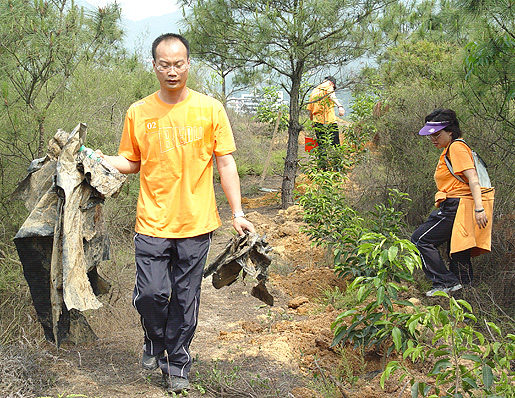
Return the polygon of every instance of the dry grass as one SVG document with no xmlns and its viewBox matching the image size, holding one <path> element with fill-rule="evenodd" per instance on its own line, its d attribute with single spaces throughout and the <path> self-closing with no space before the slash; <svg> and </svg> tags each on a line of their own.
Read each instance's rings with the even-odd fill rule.
<svg viewBox="0 0 515 398">
<path fill-rule="evenodd" d="M 257 357 L 249 357 L 232 361 L 222 360 L 207 362 L 197 362 L 196 367 L 195 378 L 192 380 L 195 385 L 198 382 L 207 393 L 218 398 L 254 398 L 291 397 L 290 391 L 299 384 L 299 377 L 291 373 L 289 377 L 284 377 L 285 373 L 289 373 L 289 371 L 284 369 L 284 364 L 275 363 L 263 357 Z"/>
<path fill-rule="evenodd" d="M 9 398 L 21 397 L 22 398 L 30 398 L 39 395 L 48 385 L 48 380 L 52 380 L 52 376 L 41 364 L 45 353 L 39 350 L 33 345 L 18 345 L 0 346 L 0 390 L 2 397 Z"/>
<path fill-rule="evenodd" d="M 0 391 L 1 397 L 9 398 L 20 397 L 26 398 L 35 397 L 37 393 L 42 391 L 51 377 L 40 364 L 45 354 L 39 348 L 39 343 L 42 339 L 43 334 L 35 312 L 27 285 L 23 277 L 22 268 L 17 258 L 14 246 L 3 246 L 0 258 Z"/>
<path fill-rule="evenodd" d="M 42 337 L 42 331 L 33 305 L 28 286 L 23 276 L 23 272 L 21 264 L 18 259 L 14 246 L 15 245 L 4 245 L 0 251 L 0 348 L 21 341 L 39 341 Z"/>
<path fill-rule="evenodd" d="M 243 116 L 232 114 L 230 117 L 237 150 L 234 154 L 240 176 L 247 175 L 261 175 L 270 149 L 272 146 L 272 153 L 267 171 L 267 175 L 282 174 L 284 167 L 284 158 L 286 154 L 287 132 L 285 131 L 278 133 L 273 145 L 270 127 L 252 120 L 247 116 Z"/>
</svg>

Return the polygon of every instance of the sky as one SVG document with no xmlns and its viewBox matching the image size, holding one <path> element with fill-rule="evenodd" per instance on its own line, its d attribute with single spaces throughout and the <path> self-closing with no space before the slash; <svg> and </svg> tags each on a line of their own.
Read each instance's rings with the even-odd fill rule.
<svg viewBox="0 0 515 398">
<path fill-rule="evenodd" d="M 134 21 L 138 21 L 148 17 L 159 16 L 175 12 L 179 9 L 175 0 L 117 0 L 116 2 L 122 7 L 122 17 Z M 86 0 L 90 5 L 103 7 L 109 3 L 113 3 L 115 0 Z"/>
</svg>

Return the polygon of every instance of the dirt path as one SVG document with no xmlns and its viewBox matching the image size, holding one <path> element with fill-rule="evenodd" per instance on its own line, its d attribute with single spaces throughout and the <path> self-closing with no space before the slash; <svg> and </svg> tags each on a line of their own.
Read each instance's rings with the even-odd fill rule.
<svg viewBox="0 0 515 398">
<path fill-rule="evenodd" d="M 258 377 L 272 379 L 272 374 L 284 390 L 293 390 L 296 384 L 301 384 L 301 372 L 287 343 L 279 336 L 273 336 L 273 327 L 282 320 L 293 321 L 307 316 L 288 310 L 288 302 L 291 298 L 287 293 L 270 283 L 269 287 L 275 299 L 275 305 L 271 308 L 249 294 L 254 281 L 250 280 L 246 283 L 239 281 L 230 286 L 218 290 L 213 287 L 210 277 L 203 281 L 198 329 L 190 349 L 196 359 L 190 375 L 191 382 L 203 385 L 206 378 L 216 377 L 217 370 L 230 373 L 241 368 Z M 163 397 L 164 392 L 161 386 L 160 371 L 143 372 L 138 365 L 142 344 L 142 333 L 137 313 L 131 306 L 131 296 L 133 280 L 133 264 L 119 265 L 115 261 L 107 268 L 99 270 L 114 284 L 110 294 L 101 298 L 104 307 L 86 314 L 88 321 L 98 337 L 96 342 L 79 344 L 64 343 L 59 350 L 49 343 L 43 343 L 48 369 L 54 376 L 54 385 L 45 393 L 49 397 L 84 396 L 89 397 Z M 231 223 L 227 221 L 220 229 L 215 232 L 208 262 L 221 251 L 233 234 Z M 270 220 L 278 214 L 279 208 L 277 203 L 256 210 L 247 210 L 256 225 L 263 224 L 263 218 Z M 189 392 L 190 397 L 205 396 L 197 388 Z M 221 206 L 223 220 L 229 220 L 228 208 Z M 273 228 L 269 225 L 259 225 L 259 229 Z M 276 378 L 277 374 L 282 375 L 283 381 Z"/>
<path fill-rule="evenodd" d="M 340 312 L 329 305 L 321 305 L 318 299 L 326 290 L 338 286 L 342 292 L 346 284 L 334 275 L 334 271 L 324 266 L 326 260 L 323 252 L 310 246 L 308 238 L 300 233 L 301 217 L 300 209 L 279 210 L 275 192 L 245 202 L 247 216 L 256 225 L 258 233 L 265 234 L 273 247 L 274 267 L 268 286 L 275 299 L 274 307 L 269 307 L 250 295 L 253 281 L 240 281 L 216 291 L 209 278 L 203 282 L 198 329 L 190 349 L 195 358 L 190 377 L 193 387 L 188 397 L 221 397 L 208 388 L 213 385 L 226 385 L 227 397 L 325 398 L 312 384 L 314 375 L 318 375 L 319 382 L 331 373 L 353 379 L 355 384 L 342 386 L 348 397 L 399 397 L 399 385 L 392 383 L 387 393 L 378 386 L 378 378 L 356 383 L 360 374 L 376 375 L 379 368 L 379 359 L 373 355 L 366 358 L 347 347 L 343 360 L 341 349 L 331 349 L 332 333 L 330 325 Z M 114 284 L 110 294 L 102 297 L 103 308 L 86 314 L 88 321 L 99 338 L 96 342 L 85 344 L 64 344 L 60 350 L 45 342 L 43 348 L 47 353 L 44 366 L 54 377 L 54 385 L 45 392 L 46 397 L 150 398 L 166 396 L 161 385 L 160 371 L 143 372 L 138 365 L 142 347 L 142 333 L 138 315 L 131 305 L 134 269 L 132 262 L 121 264 L 115 260 L 99 271 Z M 228 207 L 221 205 L 222 219 L 227 220 L 221 228 L 214 233 L 210 260 L 221 251 L 233 234 Z M 331 397 L 344 396 L 333 390 Z"/>
</svg>

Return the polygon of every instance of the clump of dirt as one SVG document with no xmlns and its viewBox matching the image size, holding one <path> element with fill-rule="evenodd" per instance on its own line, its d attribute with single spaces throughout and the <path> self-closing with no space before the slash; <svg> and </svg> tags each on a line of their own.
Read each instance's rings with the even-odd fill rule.
<svg viewBox="0 0 515 398">
<path fill-rule="evenodd" d="M 285 265 L 284 273 L 289 273 L 299 268 L 316 267 L 324 264 L 326 257 L 325 252 L 320 248 L 314 247 L 308 236 L 302 233 L 301 229 L 305 225 L 302 220 L 302 210 L 300 206 L 296 205 L 284 210 L 280 210 L 273 216 L 264 214 L 258 210 L 247 214 L 247 218 L 253 222 L 258 233 L 266 235 L 268 241 L 272 244 L 277 263 Z"/>
<path fill-rule="evenodd" d="M 263 208 L 261 207 L 268 206 L 277 205 L 280 201 L 280 193 L 277 191 L 268 192 L 261 196 L 256 198 L 249 198 L 243 197 L 241 201 L 245 208 L 250 209 Z"/>
</svg>

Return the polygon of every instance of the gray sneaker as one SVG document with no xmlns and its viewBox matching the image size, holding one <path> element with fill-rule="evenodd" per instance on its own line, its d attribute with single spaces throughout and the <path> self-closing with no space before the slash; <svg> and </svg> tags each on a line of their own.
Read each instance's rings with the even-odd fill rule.
<svg viewBox="0 0 515 398">
<path fill-rule="evenodd" d="M 455 285 L 446 289 L 448 289 L 448 292 L 454 292 L 459 290 L 463 288 L 463 286 L 459 283 Z"/>
<path fill-rule="evenodd" d="M 463 288 L 462 284 L 457 284 L 450 287 L 437 287 L 432 289 L 427 292 L 426 291 L 426 296 L 431 297 L 433 297 L 436 292 L 443 292 L 449 294 L 449 293 L 457 291 Z"/>
<path fill-rule="evenodd" d="M 159 353 L 155 355 L 148 355 L 144 349 L 140 363 L 142 368 L 145 370 L 154 370 L 158 368 L 158 360 L 162 357 L 164 353 L 162 352 Z"/>
<path fill-rule="evenodd" d="M 190 389 L 190 385 L 188 379 L 176 376 L 165 374 L 163 374 L 163 381 L 165 388 L 169 394 L 176 393 L 181 393 Z"/>
</svg>

